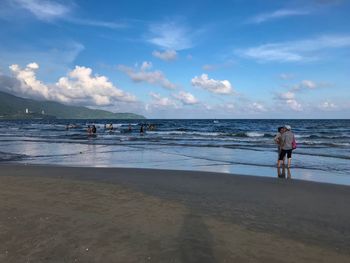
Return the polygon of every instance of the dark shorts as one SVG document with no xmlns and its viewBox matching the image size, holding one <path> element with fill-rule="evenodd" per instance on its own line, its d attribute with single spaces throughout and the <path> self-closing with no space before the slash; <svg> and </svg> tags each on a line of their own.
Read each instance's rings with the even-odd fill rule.
<svg viewBox="0 0 350 263">
<path fill-rule="evenodd" d="M 288 159 L 292 157 L 292 149 L 288 150 L 284 150 L 282 149 L 279 156 L 279 160 L 283 160 L 286 154 L 287 154 L 287 157 Z"/>
</svg>

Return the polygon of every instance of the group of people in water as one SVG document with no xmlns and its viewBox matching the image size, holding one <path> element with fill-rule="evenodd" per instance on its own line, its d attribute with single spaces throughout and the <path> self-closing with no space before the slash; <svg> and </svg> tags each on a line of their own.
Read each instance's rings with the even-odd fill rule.
<svg viewBox="0 0 350 263">
<path fill-rule="evenodd" d="M 287 162 L 288 174 L 290 175 L 289 169 L 291 166 L 292 157 L 292 153 L 297 147 L 295 136 L 290 125 L 283 125 L 285 126 L 278 127 L 278 131 L 275 137 L 274 136 L 274 141 L 277 145 L 278 152 L 277 165 L 278 171 L 280 176 L 280 167 L 285 168 L 285 158 L 287 155 Z M 156 124 L 140 124 L 139 134 L 143 135 L 146 130 L 154 131 L 156 128 Z M 97 130 L 96 125 L 87 125 L 87 132 L 89 136 L 96 136 Z M 114 128 L 112 123 L 108 124 L 104 124 L 104 130 L 112 131 L 119 128 Z M 129 124 L 127 129 L 122 129 L 121 132 L 132 132 L 133 128 L 131 124 Z M 77 126 L 73 124 L 67 124 L 66 129 L 70 129 L 77 128 Z"/>
<path fill-rule="evenodd" d="M 287 155 L 287 166 L 288 170 L 291 166 L 292 156 L 292 151 L 296 149 L 297 147 L 295 136 L 290 125 L 286 125 L 278 128 L 278 132 L 274 138 L 274 140 L 278 147 L 278 154 L 277 167 L 279 168 L 282 166 L 280 165 L 285 166 L 285 158 Z"/>
<path fill-rule="evenodd" d="M 146 131 L 147 130 L 152 131 L 156 130 L 156 125 L 154 124 L 140 124 L 140 129 L 139 131 L 142 136 Z M 88 135 L 96 135 L 97 133 L 97 129 L 96 125 L 88 125 L 87 127 L 87 131 Z M 104 130 L 106 130 L 112 132 L 113 130 L 117 130 L 119 128 L 115 128 L 112 123 L 108 124 L 104 124 Z M 78 126 L 74 124 L 67 124 L 66 126 L 66 130 L 68 130 L 78 128 Z M 121 132 L 133 132 L 133 128 L 131 124 L 129 124 L 127 129 L 121 129 Z"/>
</svg>

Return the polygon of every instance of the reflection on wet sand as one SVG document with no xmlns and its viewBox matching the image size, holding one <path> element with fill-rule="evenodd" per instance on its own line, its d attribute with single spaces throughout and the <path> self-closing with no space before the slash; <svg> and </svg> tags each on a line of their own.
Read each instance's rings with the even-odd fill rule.
<svg viewBox="0 0 350 263">
<path fill-rule="evenodd" d="M 277 177 L 280 178 L 285 178 L 290 179 L 292 178 L 291 173 L 291 169 L 287 167 L 284 164 L 282 167 L 278 167 L 277 170 Z M 287 176 L 286 174 L 287 171 Z"/>
</svg>

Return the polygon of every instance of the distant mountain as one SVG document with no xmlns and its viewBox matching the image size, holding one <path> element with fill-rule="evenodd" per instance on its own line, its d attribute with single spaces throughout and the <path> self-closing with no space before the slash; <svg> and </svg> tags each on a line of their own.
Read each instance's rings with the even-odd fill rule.
<svg viewBox="0 0 350 263">
<path fill-rule="evenodd" d="M 70 106 L 51 101 L 40 101 L 22 98 L 0 91 L 0 119 L 45 119 L 49 118 L 66 119 L 145 119 L 144 116 L 131 113 L 115 113 L 103 110 L 90 109 L 85 107 L 74 106 Z"/>
</svg>

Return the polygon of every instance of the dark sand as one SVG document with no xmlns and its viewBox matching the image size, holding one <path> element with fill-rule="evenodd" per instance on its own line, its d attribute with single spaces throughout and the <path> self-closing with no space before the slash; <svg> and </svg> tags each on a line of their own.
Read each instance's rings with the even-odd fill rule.
<svg viewBox="0 0 350 263">
<path fill-rule="evenodd" d="M 71 168 L 58 167 L 1 165 L 0 170 L 0 262 L 188 262 L 350 262 L 350 187 L 292 180 L 197 172 L 133 169 Z"/>
</svg>

